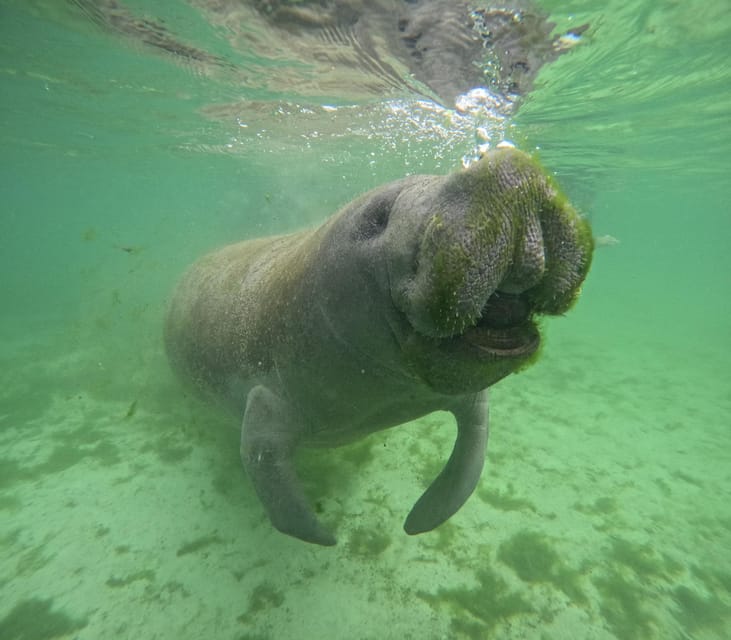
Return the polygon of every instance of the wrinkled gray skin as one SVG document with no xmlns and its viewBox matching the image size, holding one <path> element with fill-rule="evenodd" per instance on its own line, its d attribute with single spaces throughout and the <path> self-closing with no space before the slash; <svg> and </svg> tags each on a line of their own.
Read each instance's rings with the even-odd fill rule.
<svg viewBox="0 0 731 640">
<path fill-rule="evenodd" d="M 303 492 L 292 462 L 297 447 L 334 447 L 439 410 L 451 411 L 457 420 L 457 439 L 447 465 L 413 507 L 404 526 L 409 535 L 432 530 L 453 515 L 473 492 L 483 467 L 488 431 L 488 387 L 533 359 L 540 342 L 533 315 L 563 313 L 573 302 L 590 265 L 592 242 L 588 226 L 554 189 L 539 167 L 519 151 L 498 149 L 463 171 L 447 176 L 417 176 L 390 183 L 355 200 L 315 230 L 238 243 L 201 258 L 182 279 L 171 302 L 166 327 L 166 348 L 175 371 L 198 387 L 223 399 L 242 417 L 241 459 L 274 526 L 284 533 L 321 545 L 334 545 L 334 536 L 319 523 Z"/>
</svg>

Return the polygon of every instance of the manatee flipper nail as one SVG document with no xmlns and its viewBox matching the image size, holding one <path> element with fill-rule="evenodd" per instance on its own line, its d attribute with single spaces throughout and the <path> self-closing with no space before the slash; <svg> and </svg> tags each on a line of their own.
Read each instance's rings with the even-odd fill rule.
<svg viewBox="0 0 731 640">
<path fill-rule="evenodd" d="M 457 512 L 473 492 L 478 482 L 484 465 L 488 434 L 488 403 L 487 390 L 471 397 L 452 411 L 457 421 L 458 432 L 454 447 L 449 459 L 442 471 L 415 504 L 405 521 L 404 530 L 411 535 L 427 532 L 439 526 Z"/>
<path fill-rule="evenodd" d="M 253 484 L 257 495 L 264 506 L 273 525 L 281 532 L 308 542 L 329 546 L 336 544 L 335 537 L 319 523 L 306 498 L 294 466 L 293 455 L 297 444 L 296 429 L 292 429 L 292 416 L 286 403 L 264 386 L 253 387 L 248 396 L 242 427 L 240 451 L 242 462 Z"/>
</svg>

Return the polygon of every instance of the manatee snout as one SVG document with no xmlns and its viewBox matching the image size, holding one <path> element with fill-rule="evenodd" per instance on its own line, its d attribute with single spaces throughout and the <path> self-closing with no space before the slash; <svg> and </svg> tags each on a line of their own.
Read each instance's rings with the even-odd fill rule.
<svg viewBox="0 0 731 640">
<path fill-rule="evenodd" d="M 414 273 L 404 279 L 396 302 L 415 329 L 424 335 L 439 338 L 459 336 L 475 325 L 503 329 L 524 324 L 533 313 L 558 314 L 565 312 L 576 298 L 591 261 L 593 243 L 589 225 L 563 198 L 542 169 L 526 155 L 516 150 L 502 150 L 488 155 L 467 170 L 448 177 L 431 196 L 432 203 L 418 249 Z"/>
<path fill-rule="evenodd" d="M 490 326 L 497 328 L 508 328 L 520 325 L 529 319 L 532 310 L 529 302 L 524 296 L 497 291 L 491 295 L 481 313 L 480 321 Z"/>
</svg>

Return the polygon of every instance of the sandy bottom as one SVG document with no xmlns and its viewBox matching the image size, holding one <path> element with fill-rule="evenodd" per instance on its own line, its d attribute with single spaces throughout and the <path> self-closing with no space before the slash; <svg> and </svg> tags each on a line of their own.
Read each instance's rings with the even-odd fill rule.
<svg viewBox="0 0 731 640">
<path fill-rule="evenodd" d="M 323 520 L 337 532 L 339 545 L 323 549 L 285 537 L 271 529 L 239 464 L 237 422 L 184 393 L 168 371 L 154 331 L 139 343 L 77 348 L 67 334 L 4 342 L 0 411 L 0 638 L 7 640 L 130 638 L 141 639 L 478 638 L 578 639 L 731 638 L 731 441 L 728 355 L 684 353 L 649 341 L 578 338 L 552 330 L 542 360 L 532 369 L 503 381 L 492 392 L 489 461 L 476 493 L 453 519 L 433 533 L 410 538 L 401 530 L 404 517 L 448 455 L 455 434 L 451 416 L 442 412 L 336 451 L 308 451 L 300 460 L 301 473 Z"/>
</svg>

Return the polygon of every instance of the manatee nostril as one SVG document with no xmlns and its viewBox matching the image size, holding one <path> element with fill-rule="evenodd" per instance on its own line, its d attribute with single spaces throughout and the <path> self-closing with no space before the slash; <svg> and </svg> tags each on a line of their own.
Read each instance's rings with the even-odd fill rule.
<svg viewBox="0 0 731 640">
<path fill-rule="evenodd" d="M 497 328 L 508 328 L 517 326 L 526 322 L 530 318 L 531 310 L 529 303 L 523 296 L 506 293 L 502 291 L 496 291 L 489 298 L 482 311 L 479 325 Z"/>
<path fill-rule="evenodd" d="M 376 203 L 364 210 L 361 220 L 357 227 L 357 231 L 355 235 L 357 240 L 365 240 L 374 238 L 382 233 L 388 225 L 391 207 L 389 202 L 385 201 L 376 202 Z"/>
</svg>

